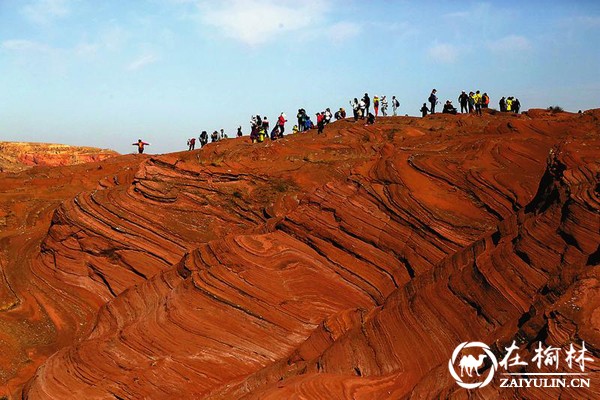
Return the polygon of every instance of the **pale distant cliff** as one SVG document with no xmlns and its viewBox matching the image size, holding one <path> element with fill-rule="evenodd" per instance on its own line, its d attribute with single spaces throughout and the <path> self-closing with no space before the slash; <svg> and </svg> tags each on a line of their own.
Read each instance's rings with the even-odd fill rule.
<svg viewBox="0 0 600 400">
<path fill-rule="evenodd" d="M 11 172 L 19 171 L 32 166 L 57 166 L 72 165 L 90 162 L 101 161 L 119 154 L 112 150 L 89 147 L 73 146 L 61 144 L 35 143 L 11 142 L 0 142 L 0 172 L 6 171 Z"/>
</svg>

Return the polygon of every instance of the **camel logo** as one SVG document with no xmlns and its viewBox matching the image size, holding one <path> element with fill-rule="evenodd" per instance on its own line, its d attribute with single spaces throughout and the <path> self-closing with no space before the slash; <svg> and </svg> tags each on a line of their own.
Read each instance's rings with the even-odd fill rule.
<svg viewBox="0 0 600 400">
<path fill-rule="evenodd" d="M 459 386 L 468 389 L 473 389 L 483 387 L 490 383 L 493 378 L 495 372 L 498 368 L 498 363 L 496 357 L 485 343 L 479 342 L 464 342 L 456 347 L 448 364 L 449 370 L 452 376 L 456 381 Z M 462 381 L 465 375 L 471 378 L 480 377 L 479 370 L 484 364 L 487 357 L 491 364 L 490 371 L 483 381 L 470 383 Z M 469 348 L 480 348 L 484 353 L 477 356 L 470 355 L 462 355 L 459 362 L 460 371 L 460 375 L 456 373 L 455 366 L 456 362 L 463 349 Z"/>
</svg>

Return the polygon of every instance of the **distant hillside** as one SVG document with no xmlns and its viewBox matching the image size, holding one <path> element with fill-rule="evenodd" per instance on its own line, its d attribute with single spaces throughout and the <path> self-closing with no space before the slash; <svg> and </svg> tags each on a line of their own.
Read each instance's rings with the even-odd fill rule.
<svg viewBox="0 0 600 400">
<path fill-rule="evenodd" d="M 72 165 L 103 160 L 120 154 L 112 150 L 89 147 L 73 146 L 61 144 L 35 143 L 11 142 L 0 142 L 0 172 L 16 172 L 34 166 L 57 166 Z"/>
</svg>

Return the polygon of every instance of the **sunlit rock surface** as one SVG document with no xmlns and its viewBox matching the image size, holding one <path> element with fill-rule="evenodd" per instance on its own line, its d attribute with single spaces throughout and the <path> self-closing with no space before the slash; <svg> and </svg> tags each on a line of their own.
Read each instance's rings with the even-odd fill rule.
<svg viewBox="0 0 600 400">
<path fill-rule="evenodd" d="M 591 389 L 500 389 L 498 379 L 481 389 L 468 392 L 457 386 L 447 370 L 453 349 L 464 341 L 483 341 L 499 354 L 516 339 L 524 355 L 532 352 L 534 342 L 561 347 L 584 340 L 593 357 L 598 357 L 600 232 L 599 201 L 600 170 L 599 109 L 579 115 L 531 110 L 528 115 L 496 114 L 453 116 L 439 114 L 423 119 L 398 117 L 380 118 L 373 127 L 342 120 L 327 126 L 322 136 L 313 131 L 262 144 L 249 144 L 247 138 L 231 139 L 195 151 L 156 156 L 121 156 L 98 163 L 34 170 L 0 177 L 5 190 L 0 197 L 5 229 L 2 234 L 1 341 L 7 350 L 2 354 L 0 378 L 5 395 L 33 399 L 169 399 L 173 398 L 250 399 L 544 398 L 598 398 L 596 365 L 590 364 Z"/>
<path fill-rule="evenodd" d="M 23 170 L 33 166 L 59 166 L 80 164 L 104 160 L 119 155 L 115 151 L 90 147 L 72 146 L 62 144 L 5 142 L 0 142 L 0 172 L 14 172 Z"/>
</svg>

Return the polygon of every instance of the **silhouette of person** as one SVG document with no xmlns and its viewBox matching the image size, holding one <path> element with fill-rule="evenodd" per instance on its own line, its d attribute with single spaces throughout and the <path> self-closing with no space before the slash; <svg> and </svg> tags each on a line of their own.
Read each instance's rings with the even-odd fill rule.
<svg viewBox="0 0 600 400">
<path fill-rule="evenodd" d="M 462 92 L 458 98 L 458 100 L 460 104 L 461 110 L 460 109 L 461 113 L 469 112 L 468 111 L 468 105 L 469 97 L 464 90 Z"/>
<path fill-rule="evenodd" d="M 363 114 L 363 118 L 369 114 L 370 105 L 371 103 L 369 95 L 366 92 L 362 100 L 364 101 L 365 107 L 365 111 Z"/>
<path fill-rule="evenodd" d="M 138 147 L 138 153 L 141 154 L 144 152 L 144 146 L 149 145 L 151 144 L 145 142 L 141 140 L 143 139 L 138 139 L 138 142 L 131 144 Z"/>
<path fill-rule="evenodd" d="M 397 116 L 397 110 L 400 104 L 396 97 L 394 96 L 392 96 L 392 102 L 393 116 Z"/>
<path fill-rule="evenodd" d="M 433 89 L 428 99 L 429 102 L 431 106 L 430 109 L 431 114 L 434 114 L 435 112 L 435 106 L 437 102 L 438 98 L 436 94 L 438 90 L 434 89 Z"/>
</svg>

